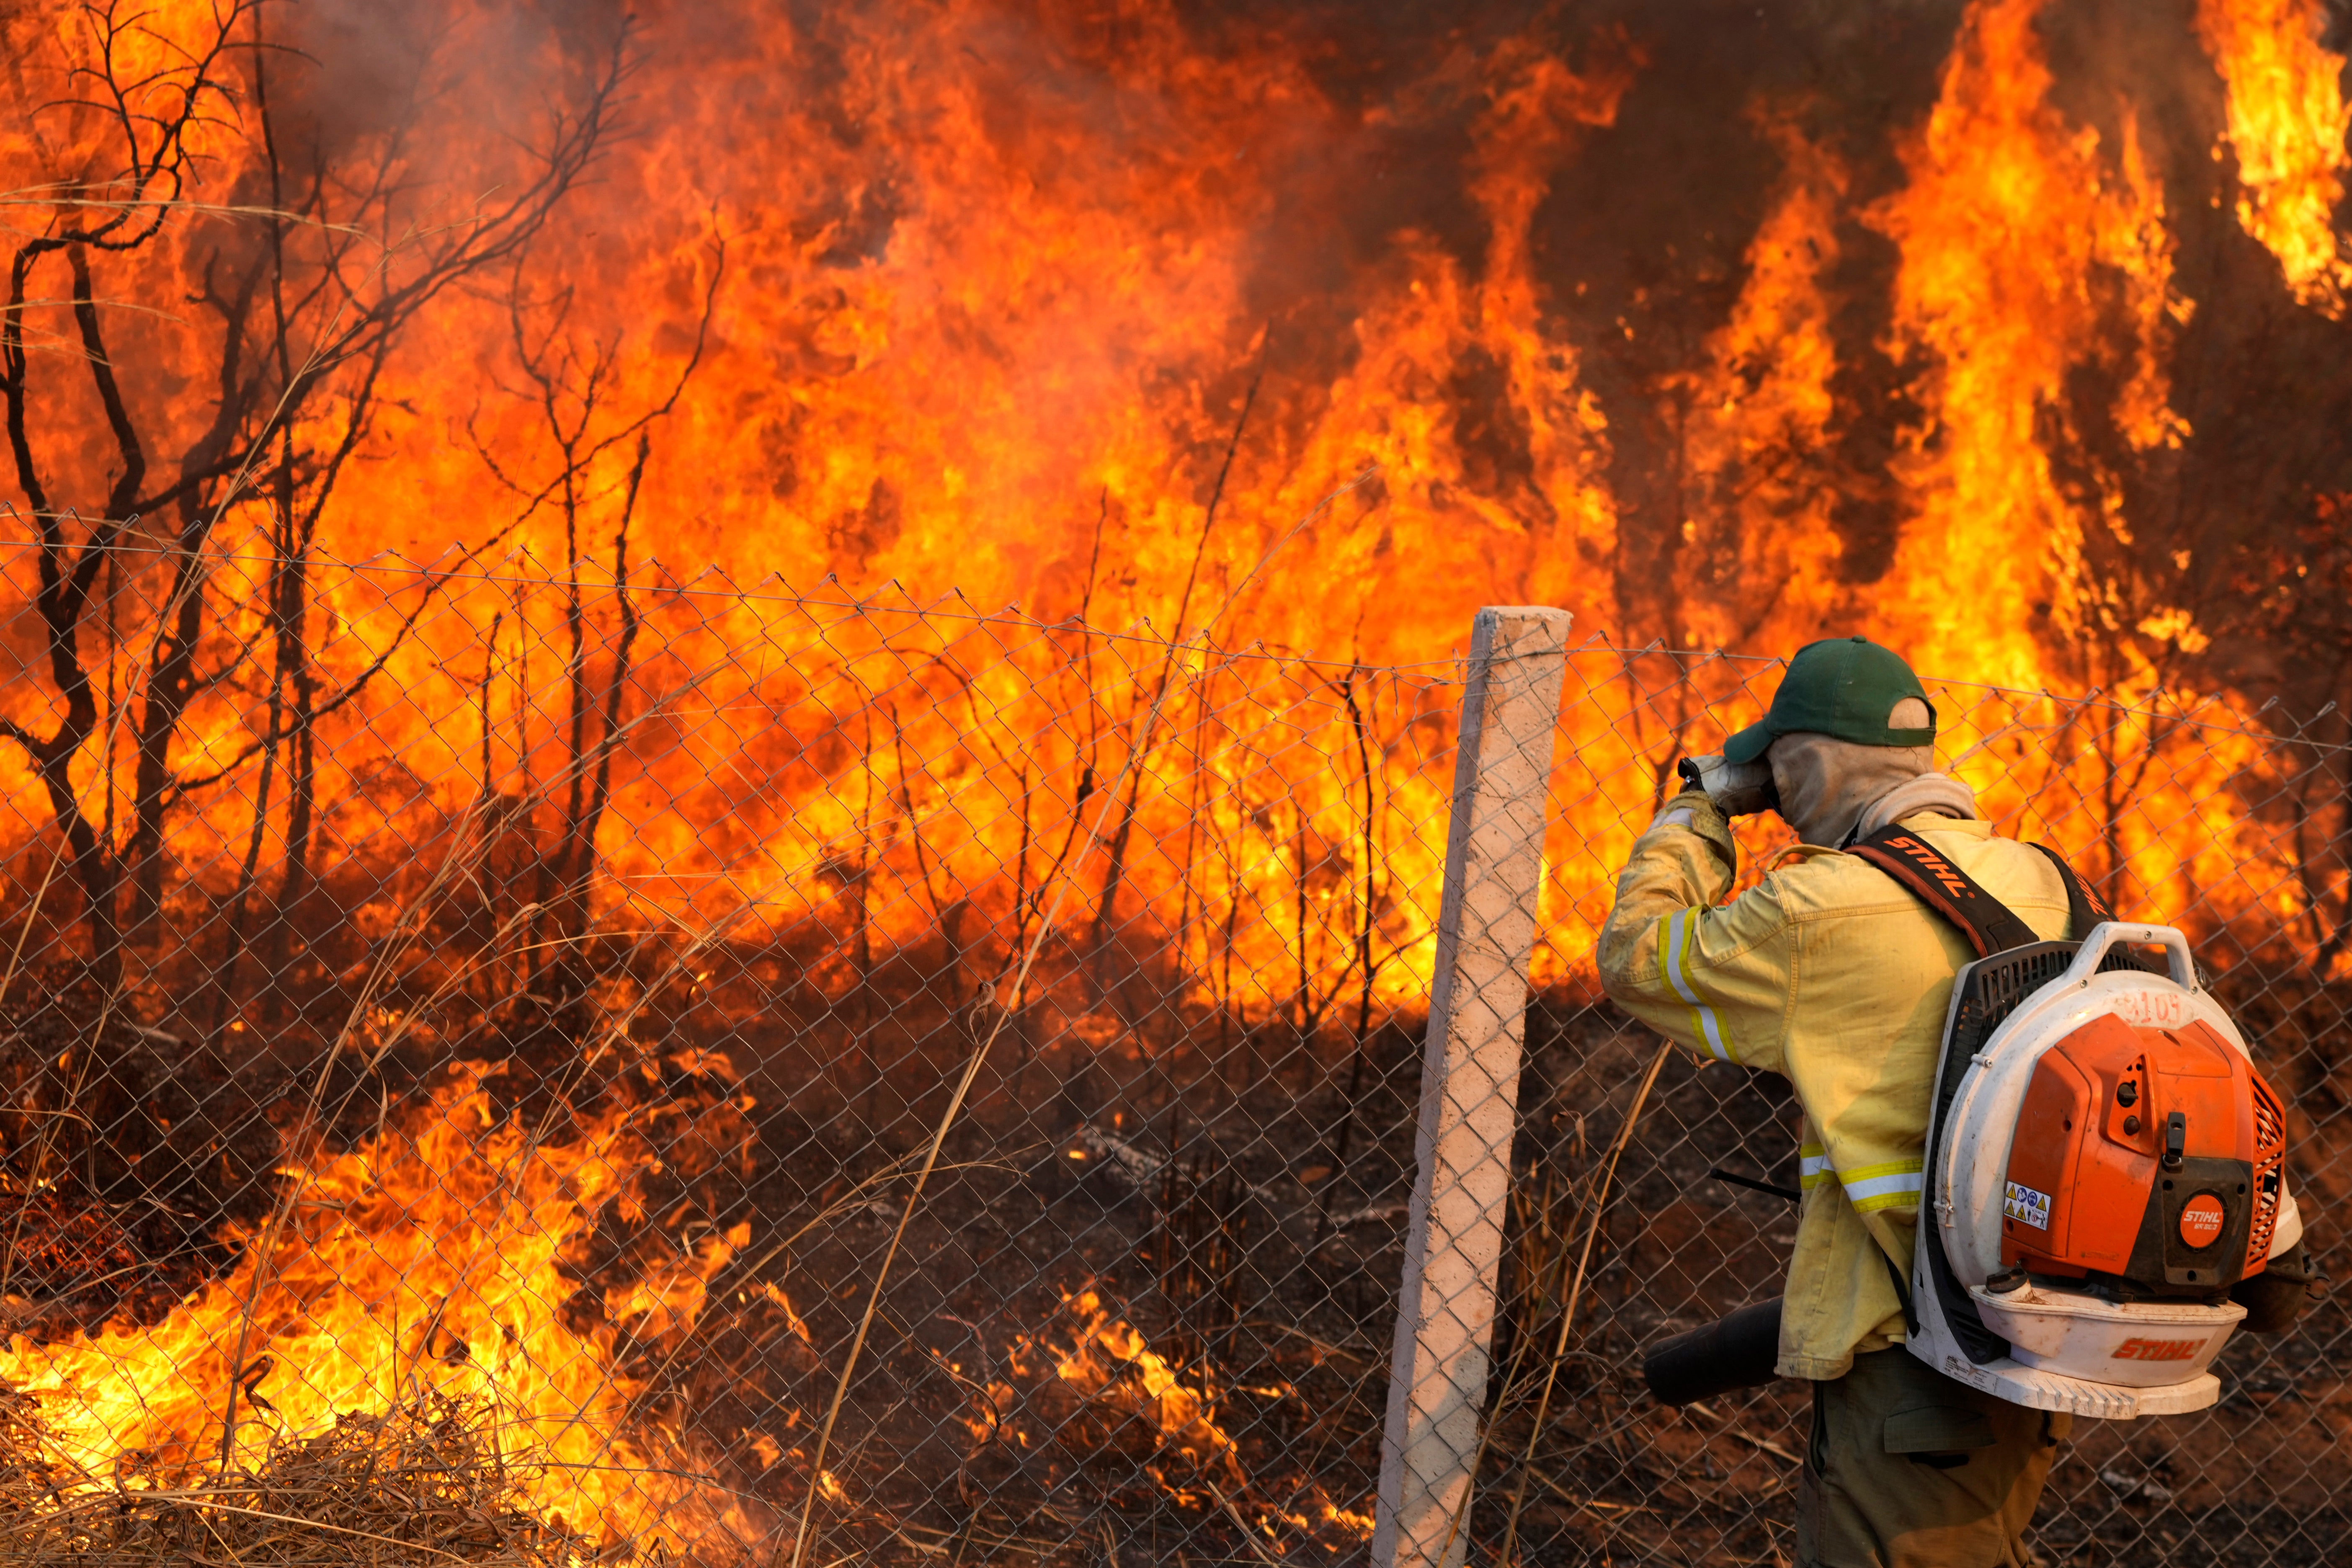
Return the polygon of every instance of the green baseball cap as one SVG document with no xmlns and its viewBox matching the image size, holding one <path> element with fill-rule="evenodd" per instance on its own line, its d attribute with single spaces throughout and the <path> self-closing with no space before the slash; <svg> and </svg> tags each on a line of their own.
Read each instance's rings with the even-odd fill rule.
<svg viewBox="0 0 2352 1568">
<path fill-rule="evenodd" d="M 1793 732 L 1816 732 L 1860 744 L 1888 747 L 1929 745 L 1935 740 L 1934 710 L 1918 679 L 1900 656 L 1864 637 L 1818 640 L 1801 648 L 1791 660 L 1764 720 L 1732 735 L 1723 752 L 1727 762 L 1742 764 L 1759 760 L 1779 736 Z M 1895 707 L 1905 699 L 1916 699 L 1927 707 L 1931 722 L 1924 729 L 1892 729 L 1887 721 Z"/>
</svg>

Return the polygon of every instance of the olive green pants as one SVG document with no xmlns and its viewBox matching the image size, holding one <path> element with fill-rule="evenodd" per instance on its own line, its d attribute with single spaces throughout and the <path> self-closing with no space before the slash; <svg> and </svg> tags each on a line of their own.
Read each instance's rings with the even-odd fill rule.
<svg viewBox="0 0 2352 1568">
<path fill-rule="evenodd" d="M 2054 1457 L 2055 1444 L 2068 1435 L 2073 1418 L 2017 1406 L 1945 1377 L 1899 1346 L 1857 1356 L 1846 1377 L 1815 1384 L 1811 1434 L 1801 1480 L 1795 1553 L 1800 1568 L 2029 1568 L 2035 1561 L 2023 1539 Z"/>
</svg>

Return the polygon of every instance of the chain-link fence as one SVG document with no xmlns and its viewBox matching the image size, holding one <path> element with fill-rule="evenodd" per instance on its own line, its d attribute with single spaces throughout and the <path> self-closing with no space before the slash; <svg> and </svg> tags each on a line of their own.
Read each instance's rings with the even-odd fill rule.
<svg viewBox="0 0 2352 1568">
<path fill-rule="evenodd" d="M 627 1555 L 745 1562 L 1360 1552 L 1369 1520 L 1411 1139 L 1405 1119 L 1452 768 L 1453 666 L 1381 670 L 1004 615 L 648 577 L 557 580 L 521 558 L 444 571 L 120 552 L 94 563 L 27 544 L 10 558 L 5 1015 L 6 1385 L 26 1394 L 43 1485 L 184 1492 L 237 1479 L 235 1509 L 311 1517 L 300 1496 L 442 1435 L 499 1476 L 434 1529 L 530 1515 Z M 383 1539 L 427 1528 L 377 1498 L 342 1523 Z"/>
<path fill-rule="evenodd" d="M 1454 776 L 1461 665 L 1372 668 L 1197 637 L 650 574 L 551 574 L 524 558 L 416 566 L 71 551 L 7 546 L 0 949 L 1 1519 L 17 1559 L 425 1561 L 1349 1563 L 1369 1551 L 1414 1162 L 1414 1117 Z M 1773 1289 L 1790 1229 L 1782 1206 L 1705 1178 L 1717 1163 L 1776 1175 L 1793 1161 L 1793 1115 L 1772 1082 L 1670 1060 L 1607 1174 L 1656 1042 L 1597 1000 L 1589 959 L 1619 861 L 1687 752 L 1755 713 L 1772 664 L 1581 645 L 1569 654 L 1477 1488 L 1459 1531 L 1475 1561 L 1752 1563 L 1783 1557 L 1804 1397 L 1792 1384 L 1675 1414 L 1647 1403 L 1631 1372 L 1643 1343 Z M 2324 1256 L 2339 1121 L 2332 1057 L 2347 880 L 2341 758 L 2157 692 L 2126 703 L 1938 686 L 1949 754 L 2009 830 L 2059 842 L 2126 911 L 2185 922 L 2297 1110 L 2297 1171 Z M 2056 1472 L 2042 1540 L 2101 1560 L 2317 1560 L 2336 1528 L 2332 1306 L 2287 1341 L 2232 1347 L 2217 1411 L 2084 1433 Z"/>
</svg>

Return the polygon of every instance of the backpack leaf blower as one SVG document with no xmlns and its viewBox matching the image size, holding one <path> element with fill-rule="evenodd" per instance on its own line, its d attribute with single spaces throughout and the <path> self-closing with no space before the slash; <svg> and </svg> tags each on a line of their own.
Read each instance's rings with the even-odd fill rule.
<svg viewBox="0 0 2352 1568">
<path fill-rule="evenodd" d="M 1956 976 L 1931 1091 L 1918 1232 L 1906 1304 L 1911 1352 L 1947 1375 L 2021 1405 L 2112 1420 L 2204 1409 L 2221 1394 L 2210 1363 L 2247 1313 L 2230 1291 L 2300 1238 L 2301 1223 L 2284 1184 L 2285 1115 L 2227 1013 L 2200 984 L 2185 936 L 2175 928 L 2114 921 L 2054 856 L 2074 906 L 2079 942 L 2044 942 L 1925 842 L 1895 826 L 1853 847 L 1958 925 L 1980 954 Z M 2162 948 L 2164 971 L 2145 968 L 2138 948 Z"/>
</svg>

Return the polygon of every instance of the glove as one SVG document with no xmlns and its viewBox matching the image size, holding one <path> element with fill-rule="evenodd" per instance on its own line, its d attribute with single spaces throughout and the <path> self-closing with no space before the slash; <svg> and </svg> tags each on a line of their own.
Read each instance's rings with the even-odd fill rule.
<svg viewBox="0 0 2352 1568">
<path fill-rule="evenodd" d="M 1687 788 L 1702 791 L 1727 818 L 1755 814 L 1777 807 L 1777 795 L 1769 763 L 1760 761 L 1741 764 L 1729 763 L 1720 753 L 1683 759 L 1677 768 Z"/>
</svg>

